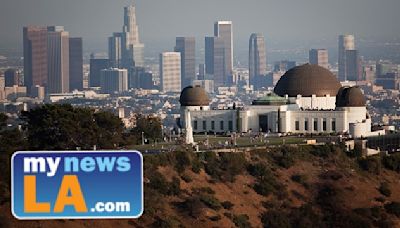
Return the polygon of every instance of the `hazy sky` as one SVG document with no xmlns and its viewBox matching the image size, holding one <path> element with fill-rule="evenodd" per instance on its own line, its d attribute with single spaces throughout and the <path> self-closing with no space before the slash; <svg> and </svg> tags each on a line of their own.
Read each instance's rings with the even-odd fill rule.
<svg viewBox="0 0 400 228">
<path fill-rule="evenodd" d="M 260 32 L 265 35 L 267 44 L 279 42 L 295 44 L 305 42 L 318 44 L 327 40 L 336 41 L 338 34 L 345 33 L 355 34 L 357 38 L 388 38 L 400 36 L 400 0 L 136 0 L 137 16 L 141 41 L 148 47 L 152 45 L 163 45 L 173 48 L 175 36 L 195 36 L 202 47 L 205 35 L 212 35 L 214 21 L 221 19 L 233 21 L 234 41 L 235 46 L 246 47 L 250 34 L 254 32 Z M 103 46 L 106 50 L 106 39 L 113 32 L 120 31 L 122 26 L 123 8 L 133 1 L 124 0 L 0 0 L 0 45 L 21 46 L 22 29 L 23 25 L 64 25 L 66 30 L 70 32 L 71 36 L 82 36 L 87 46 Z"/>
</svg>

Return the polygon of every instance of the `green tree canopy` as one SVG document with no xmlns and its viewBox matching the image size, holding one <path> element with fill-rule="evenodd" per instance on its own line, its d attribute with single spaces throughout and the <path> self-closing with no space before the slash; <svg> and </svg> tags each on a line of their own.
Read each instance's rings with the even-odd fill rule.
<svg viewBox="0 0 400 228">
<path fill-rule="evenodd" d="M 162 128 L 161 120 L 159 117 L 147 116 L 146 116 L 139 114 L 136 119 L 136 125 L 137 126 L 132 129 L 132 133 L 138 137 L 136 138 L 140 138 L 143 131 L 143 133 L 145 138 L 148 138 L 154 140 L 162 138 L 162 132 L 161 128 Z"/>
<path fill-rule="evenodd" d="M 95 144 L 98 149 L 112 149 L 118 147 L 122 140 L 123 125 L 120 119 L 111 113 L 102 111 L 96 112 L 92 109 L 86 108 L 76 108 L 68 104 L 47 104 L 23 113 L 21 118 L 26 121 L 27 135 L 29 145 L 31 149 L 46 150 L 52 149 L 59 150 L 73 150 L 79 147 L 82 149 L 91 149 Z"/>
</svg>

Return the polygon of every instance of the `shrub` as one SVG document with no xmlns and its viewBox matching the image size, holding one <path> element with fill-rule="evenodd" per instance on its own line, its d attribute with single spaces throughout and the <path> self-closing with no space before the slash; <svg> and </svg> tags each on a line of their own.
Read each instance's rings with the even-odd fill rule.
<svg viewBox="0 0 400 228">
<path fill-rule="evenodd" d="M 176 218 L 167 218 L 169 217 L 163 218 L 157 217 L 155 221 L 152 225 L 154 226 L 152 227 L 165 228 L 172 228 L 179 227 L 180 223 Z"/>
<path fill-rule="evenodd" d="M 199 173 L 200 173 L 202 166 L 202 164 L 197 156 L 194 156 L 194 159 L 192 161 L 192 170 L 193 172 L 198 174 Z"/>
<path fill-rule="evenodd" d="M 209 187 L 201 187 L 199 188 L 194 188 L 193 191 L 194 192 L 198 194 L 202 194 L 204 193 L 214 195 L 215 193 L 216 192 Z"/>
<path fill-rule="evenodd" d="M 202 194 L 201 196 L 200 194 L 200 201 L 204 203 L 207 206 L 212 209 L 217 210 L 221 209 L 222 206 L 221 205 L 220 201 L 218 199 L 211 195 L 206 194 Z"/>
<path fill-rule="evenodd" d="M 173 177 L 173 178 L 170 184 L 169 185 L 168 193 L 171 195 L 179 195 L 181 192 L 180 183 L 180 179 L 177 177 Z"/>
<path fill-rule="evenodd" d="M 192 216 L 194 218 L 199 217 L 201 213 L 203 208 L 204 208 L 204 205 L 199 198 L 200 197 L 194 197 L 184 201 L 182 204 L 184 211 L 187 211 L 191 217 Z"/>
<path fill-rule="evenodd" d="M 392 202 L 384 205 L 385 209 L 388 213 L 396 215 L 398 217 L 400 217 L 400 203 L 398 202 Z"/>
<path fill-rule="evenodd" d="M 251 227 L 251 224 L 250 224 L 248 215 L 244 214 L 239 214 L 241 215 L 234 215 L 233 217 L 233 221 L 237 227 L 242 228 L 247 228 Z"/>
<path fill-rule="evenodd" d="M 274 154 L 273 157 L 276 163 L 280 166 L 287 169 L 294 165 L 295 161 L 295 155 L 296 151 L 291 147 L 287 146 L 282 146 L 284 147 L 281 147 L 279 152 Z"/>
<path fill-rule="evenodd" d="M 221 153 L 218 158 L 215 153 L 211 152 L 205 152 L 204 157 L 205 161 L 204 166 L 206 173 L 215 179 L 224 181 L 225 180 L 233 182 L 236 175 L 241 174 L 246 166 L 247 162 L 245 158 L 244 153 Z"/>
<path fill-rule="evenodd" d="M 173 178 L 171 182 L 168 182 L 164 176 L 160 173 L 159 172 L 155 172 L 150 175 L 150 180 L 149 187 L 157 191 L 162 194 L 167 195 L 179 195 L 181 191 L 180 186 L 180 179 L 176 177 Z"/>
<path fill-rule="evenodd" d="M 326 158 L 335 153 L 336 151 L 335 146 L 331 144 L 324 144 L 326 145 L 322 145 L 314 146 L 312 148 L 311 153 L 316 156 Z"/>
<path fill-rule="evenodd" d="M 186 167 L 191 165 L 191 161 L 188 152 L 182 151 L 179 151 L 175 152 L 175 158 L 176 162 L 175 164 L 175 168 L 178 173 L 180 173 L 184 171 Z"/>
<path fill-rule="evenodd" d="M 156 190 L 162 194 L 167 194 L 169 191 L 169 184 L 165 177 L 160 173 L 158 172 L 154 172 L 149 176 L 150 180 L 149 187 L 150 187 Z"/>
<path fill-rule="evenodd" d="M 382 182 L 379 188 L 379 192 L 383 195 L 389 197 L 390 197 L 391 193 L 390 187 L 388 183 L 386 182 Z"/>
<path fill-rule="evenodd" d="M 381 169 L 381 161 L 379 157 L 380 156 L 370 156 L 372 157 L 360 158 L 358 159 L 358 163 L 361 169 L 362 169 L 371 173 L 378 174 L 380 173 Z"/>
<path fill-rule="evenodd" d="M 253 187 L 254 190 L 259 194 L 264 196 L 268 196 L 269 194 L 273 193 L 275 189 L 273 185 L 270 182 L 266 181 L 258 181 Z"/>
<path fill-rule="evenodd" d="M 228 180 L 233 182 L 236 175 L 243 173 L 247 164 L 247 162 L 244 153 L 222 153 L 221 158 L 220 164 L 220 168 L 224 170 L 224 175 L 227 179 Z"/>
<path fill-rule="evenodd" d="M 222 218 L 221 217 L 220 215 L 216 215 L 209 218 L 211 221 L 218 221 Z"/>
<path fill-rule="evenodd" d="M 308 177 L 305 175 L 298 174 L 296 175 L 292 175 L 291 178 L 293 181 L 298 183 L 304 186 L 304 187 L 308 187 L 308 182 L 307 184 Z"/>
<path fill-rule="evenodd" d="M 383 164 L 385 168 L 398 172 L 400 172 L 400 153 L 397 153 L 386 156 L 383 159 Z"/>
<path fill-rule="evenodd" d="M 187 183 L 189 183 L 193 181 L 193 180 L 190 176 L 190 175 L 184 173 L 184 174 L 181 175 L 182 180 L 186 182 Z"/>
<path fill-rule="evenodd" d="M 258 163 L 256 164 L 252 164 L 248 165 L 247 170 L 249 173 L 251 175 L 255 177 L 260 180 L 262 180 L 273 177 L 273 175 L 268 167 L 265 163 Z"/>
<path fill-rule="evenodd" d="M 290 224 L 288 216 L 285 213 L 281 211 L 274 210 L 270 210 L 262 214 L 261 219 L 262 222 L 264 227 L 273 228 L 287 228 L 291 227 Z"/>
<path fill-rule="evenodd" d="M 229 201 L 225 201 L 221 203 L 221 204 L 223 208 L 228 210 L 233 209 L 231 208 L 235 205 Z"/>
</svg>

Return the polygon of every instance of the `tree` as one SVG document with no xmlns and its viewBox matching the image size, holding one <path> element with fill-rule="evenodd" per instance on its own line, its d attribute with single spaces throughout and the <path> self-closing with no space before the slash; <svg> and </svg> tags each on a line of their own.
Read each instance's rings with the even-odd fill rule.
<svg viewBox="0 0 400 228">
<path fill-rule="evenodd" d="M 31 149 L 44 150 L 73 150 L 78 147 L 82 149 L 91 149 L 95 144 L 98 148 L 105 149 L 110 149 L 117 148 L 122 139 L 123 124 L 119 118 L 110 113 L 101 111 L 96 113 L 93 109 L 85 108 L 75 108 L 68 104 L 48 104 L 22 113 L 22 119 L 26 121 L 27 138 Z"/>
<path fill-rule="evenodd" d="M 4 152 L 9 153 L 9 154 L 18 150 L 22 150 L 24 149 L 26 145 L 26 141 L 23 136 L 22 132 L 17 128 L 9 128 L 8 130 L 7 125 L 8 117 L 5 113 L 0 113 L 0 152 Z"/>
<path fill-rule="evenodd" d="M 132 133 L 138 138 L 142 138 L 142 131 L 143 133 L 143 137 L 152 139 L 154 141 L 157 139 L 161 139 L 162 137 L 162 132 L 161 128 L 162 128 L 161 120 L 159 117 L 147 116 L 146 116 L 139 114 L 137 117 L 136 121 L 136 125 L 137 126 L 132 129 Z"/>
</svg>

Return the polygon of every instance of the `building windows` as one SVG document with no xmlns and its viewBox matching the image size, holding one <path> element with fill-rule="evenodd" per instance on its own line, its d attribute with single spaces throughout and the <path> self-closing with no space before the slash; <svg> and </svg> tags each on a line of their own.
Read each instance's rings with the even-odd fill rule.
<svg viewBox="0 0 400 228">
<path fill-rule="evenodd" d="M 206 121 L 203 121 L 202 124 L 203 130 L 206 130 Z"/>
<path fill-rule="evenodd" d="M 231 121 L 228 121 L 228 125 L 229 131 L 233 131 L 233 121 L 229 120 Z"/>
<path fill-rule="evenodd" d="M 195 129 L 196 131 L 198 127 L 198 123 L 196 119 L 193 124 L 194 131 Z"/>
<path fill-rule="evenodd" d="M 299 120 L 296 120 L 295 123 L 295 130 L 298 131 L 300 130 L 300 124 Z"/>
<path fill-rule="evenodd" d="M 224 130 L 224 121 L 220 121 L 220 130 Z"/>
<path fill-rule="evenodd" d="M 332 131 L 336 132 L 336 119 L 334 118 L 333 117 L 332 121 L 331 125 L 332 123 L 331 127 Z"/>
<path fill-rule="evenodd" d="M 213 121 L 215 120 L 211 121 L 211 130 L 215 130 L 215 121 Z"/>
<path fill-rule="evenodd" d="M 323 131 L 327 131 L 327 120 L 325 117 L 323 120 Z"/>
<path fill-rule="evenodd" d="M 314 131 L 318 131 L 318 119 L 314 119 L 314 121 L 313 126 L 314 124 L 313 129 Z"/>
<path fill-rule="evenodd" d="M 304 124 L 304 130 L 307 131 L 308 131 L 308 119 L 305 119 Z"/>
</svg>

